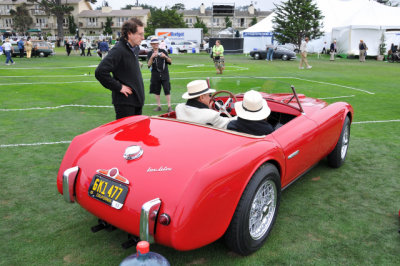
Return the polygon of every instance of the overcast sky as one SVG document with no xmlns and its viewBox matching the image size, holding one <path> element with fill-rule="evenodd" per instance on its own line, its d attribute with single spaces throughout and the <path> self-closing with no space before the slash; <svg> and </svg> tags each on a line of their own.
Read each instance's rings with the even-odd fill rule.
<svg viewBox="0 0 400 266">
<path fill-rule="evenodd" d="M 241 6 L 250 5 L 252 2 L 256 9 L 260 9 L 262 11 L 268 11 L 274 8 L 273 2 L 279 3 L 279 0 L 258 0 L 254 1 L 242 0 L 235 0 L 231 1 L 227 0 L 171 0 L 167 1 L 153 0 L 138 0 L 139 4 L 145 4 L 155 6 L 163 9 L 166 5 L 172 7 L 176 3 L 184 3 L 186 9 L 198 8 L 202 2 L 206 7 L 210 6 L 211 7 L 213 3 L 216 4 L 224 4 L 228 3 L 230 4 L 234 3 L 236 7 Z M 128 4 L 132 5 L 136 4 L 136 0 L 107 0 L 108 4 L 114 9 L 120 9 Z M 97 3 L 93 7 L 101 6 L 104 0 L 97 0 Z"/>
</svg>

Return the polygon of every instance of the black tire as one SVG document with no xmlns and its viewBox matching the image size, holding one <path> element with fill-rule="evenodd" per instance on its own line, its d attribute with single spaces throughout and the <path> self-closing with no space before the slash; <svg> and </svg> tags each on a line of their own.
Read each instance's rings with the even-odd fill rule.
<svg viewBox="0 0 400 266">
<path fill-rule="evenodd" d="M 288 59 L 288 55 L 287 54 L 283 54 L 281 59 L 284 61 L 287 61 Z"/>
<path fill-rule="evenodd" d="M 242 255 L 248 255 L 260 249 L 266 240 L 275 222 L 279 206 L 281 194 L 281 185 L 279 172 L 275 166 L 267 162 L 259 168 L 254 174 L 250 180 L 243 193 L 236 209 L 230 224 L 225 234 L 225 241 L 227 246 L 235 252 Z M 251 227 L 251 219 L 253 223 Z"/>
<path fill-rule="evenodd" d="M 254 55 L 254 59 L 257 60 L 261 59 L 261 57 L 260 53 L 255 53 Z"/>
<path fill-rule="evenodd" d="M 333 151 L 327 156 L 329 166 L 333 167 L 334 168 L 339 168 L 344 162 L 345 161 L 349 145 L 350 137 L 350 121 L 349 117 L 346 117 L 339 139 Z"/>
<path fill-rule="evenodd" d="M 39 55 L 39 57 L 44 57 L 45 54 L 42 52 L 40 52 Z"/>
</svg>

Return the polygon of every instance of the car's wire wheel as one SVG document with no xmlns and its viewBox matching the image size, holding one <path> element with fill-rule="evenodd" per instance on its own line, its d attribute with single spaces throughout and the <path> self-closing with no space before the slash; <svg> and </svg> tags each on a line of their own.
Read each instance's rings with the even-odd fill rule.
<svg viewBox="0 0 400 266">
<path fill-rule="evenodd" d="M 258 189 L 251 205 L 250 213 L 249 218 L 249 228 L 250 236 L 255 240 L 257 240 L 264 236 L 266 232 L 270 227 L 273 220 L 276 209 L 277 195 L 277 191 L 276 184 L 271 180 L 266 180 Z"/>
<path fill-rule="evenodd" d="M 342 138 L 341 156 L 341 159 L 344 160 L 346 156 L 348 147 L 349 145 L 350 131 L 350 127 L 348 126 L 347 125 L 344 129 L 343 135 Z"/>
</svg>

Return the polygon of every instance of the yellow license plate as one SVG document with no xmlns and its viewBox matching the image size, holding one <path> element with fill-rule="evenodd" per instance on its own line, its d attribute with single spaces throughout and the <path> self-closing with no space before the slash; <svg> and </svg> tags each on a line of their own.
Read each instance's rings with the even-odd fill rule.
<svg viewBox="0 0 400 266">
<path fill-rule="evenodd" d="M 121 209 L 124 204 L 125 199 L 128 192 L 128 187 L 125 185 L 105 177 L 101 175 L 96 174 L 92 180 L 91 184 L 88 191 L 89 196 L 102 202 L 116 209 Z"/>
</svg>

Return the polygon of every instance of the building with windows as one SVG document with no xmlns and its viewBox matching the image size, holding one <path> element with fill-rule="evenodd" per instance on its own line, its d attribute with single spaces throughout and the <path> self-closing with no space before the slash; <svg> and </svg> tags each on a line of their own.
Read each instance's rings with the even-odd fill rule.
<svg viewBox="0 0 400 266">
<path fill-rule="evenodd" d="M 180 10 L 179 12 L 183 14 L 184 20 L 186 24 L 189 28 L 194 26 L 198 19 L 204 22 L 204 23 L 208 29 L 208 32 L 212 35 L 217 32 L 223 29 L 227 28 L 225 21 L 225 18 L 228 17 L 232 23 L 232 27 L 236 30 L 241 31 L 249 27 L 254 19 L 255 17 L 259 22 L 273 12 L 269 11 L 262 11 L 256 10 L 252 4 L 251 4 L 246 11 L 235 9 L 233 4 L 231 5 L 227 4 L 219 5 L 215 5 L 211 8 L 206 8 L 202 2 L 199 9 L 195 10 Z M 229 7 L 233 7 L 232 11 Z M 215 9 L 219 8 L 219 10 Z"/>
<path fill-rule="evenodd" d="M 134 7 L 130 10 L 114 10 L 110 7 L 102 7 L 101 10 L 94 10 L 89 2 L 84 0 L 61 0 L 61 4 L 66 4 L 74 7 L 74 9 L 71 13 L 78 28 L 80 35 L 101 35 L 103 31 L 108 17 L 112 19 L 111 24 L 113 35 L 117 36 L 120 31 L 123 22 L 132 17 L 136 17 L 139 19 L 146 25 L 150 14 L 150 10 L 139 7 Z M 50 34 L 54 36 L 57 34 L 57 21 L 55 16 L 47 13 L 38 4 L 34 4 L 25 0 L 0 0 L 0 32 L 10 32 L 14 31 L 13 24 L 13 19 L 10 13 L 11 8 L 15 10 L 17 6 L 23 3 L 28 4 L 28 8 L 32 17 L 34 22 L 29 31 L 32 32 L 40 32 L 44 35 Z M 68 15 L 65 15 L 63 23 L 64 35 L 70 35 L 68 24 L 69 26 Z"/>
</svg>

